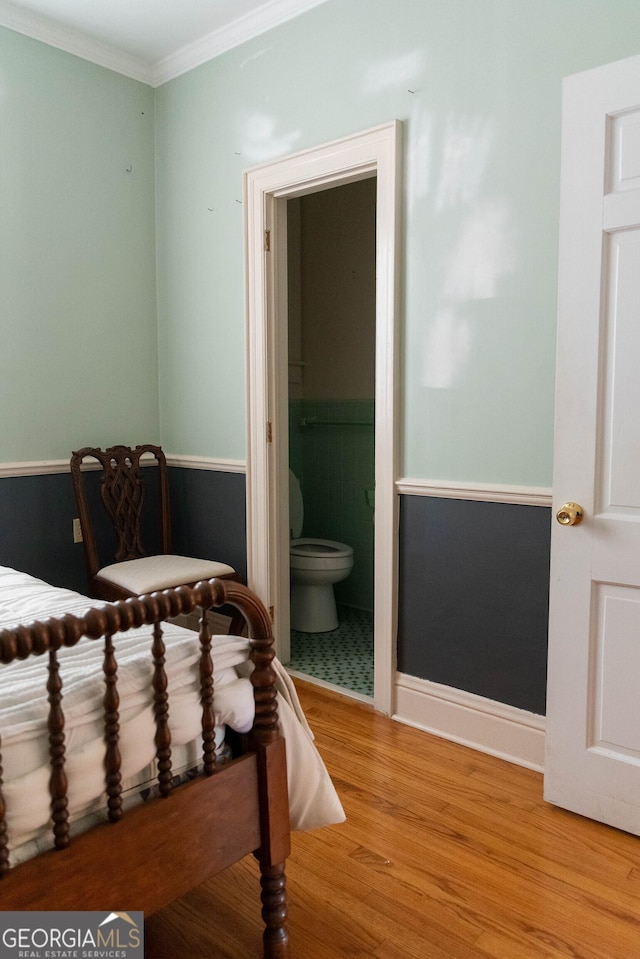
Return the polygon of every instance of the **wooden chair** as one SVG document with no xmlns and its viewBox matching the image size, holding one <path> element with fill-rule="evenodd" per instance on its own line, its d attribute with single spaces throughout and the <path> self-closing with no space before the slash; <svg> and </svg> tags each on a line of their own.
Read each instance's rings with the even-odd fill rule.
<svg viewBox="0 0 640 959">
<path fill-rule="evenodd" d="M 105 449 L 85 447 L 71 454 L 70 469 L 82 533 L 90 595 L 96 598 L 113 601 L 181 585 L 192 585 L 199 581 L 214 578 L 239 580 L 234 568 L 224 563 L 172 554 L 169 496 L 166 460 L 161 447 L 145 444 L 133 449 L 120 445 Z M 107 548 L 99 527 L 93 523 L 91 506 L 97 505 L 98 495 L 92 497 L 87 478 L 90 474 L 82 463 L 89 459 L 97 460 L 102 468 L 99 496 L 113 527 L 116 539 L 110 543 L 116 561 L 104 566 L 99 557 Z M 145 454 L 156 459 L 157 469 L 148 469 L 157 481 L 152 484 L 145 481 L 140 461 Z M 143 544 L 143 531 L 146 536 L 158 539 L 156 552 L 148 552 Z M 145 507 L 157 510 L 155 517 L 147 522 Z"/>
</svg>

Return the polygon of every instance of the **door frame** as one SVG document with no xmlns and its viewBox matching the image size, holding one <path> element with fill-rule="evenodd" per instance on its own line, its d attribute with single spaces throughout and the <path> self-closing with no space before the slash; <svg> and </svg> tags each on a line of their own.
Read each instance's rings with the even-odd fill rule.
<svg viewBox="0 0 640 959">
<path fill-rule="evenodd" d="M 247 471 L 247 581 L 272 611 L 276 653 L 285 663 L 289 657 L 288 466 L 288 356 L 286 200 L 376 175 L 376 289 L 374 619 L 374 707 L 387 714 L 392 714 L 396 664 L 398 532 L 397 457 L 398 377 L 398 292 L 401 124 L 398 120 L 249 169 L 244 175 L 248 446 Z"/>
</svg>

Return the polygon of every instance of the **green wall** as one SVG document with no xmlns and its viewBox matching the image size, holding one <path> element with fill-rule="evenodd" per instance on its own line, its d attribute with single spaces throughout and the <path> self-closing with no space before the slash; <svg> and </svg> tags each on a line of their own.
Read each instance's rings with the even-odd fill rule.
<svg viewBox="0 0 640 959">
<path fill-rule="evenodd" d="M 63 458 L 79 444 L 160 439 L 170 452 L 240 460 L 246 455 L 242 172 L 249 166 L 397 118 L 404 124 L 401 326 L 402 474 L 418 478 L 545 486 L 551 483 L 561 90 L 562 76 L 640 52 L 640 4 L 635 0 L 393 0 L 331 0 L 155 90 L 8 30 L 0 30 L 0 276 L 3 347 L 0 353 L 0 462 Z"/>
<path fill-rule="evenodd" d="M 155 282 L 154 155 L 154 95 L 151 88 L 8 30 L 0 29 L 0 330 L 0 463 L 67 458 L 77 446 L 159 439 Z"/>
<path fill-rule="evenodd" d="M 640 52 L 640 4 L 635 0 L 393 0 L 328 0 L 324 4 L 161 87 L 157 92 L 157 187 L 161 425 L 165 445 L 176 452 L 239 458 L 245 457 L 244 312 L 242 171 L 253 165 L 396 118 L 405 124 L 401 310 L 402 474 L 419 478 L 548 486 L 551 482 L 554 382 L 561 90 L 562 76 Z"/>
</svg>

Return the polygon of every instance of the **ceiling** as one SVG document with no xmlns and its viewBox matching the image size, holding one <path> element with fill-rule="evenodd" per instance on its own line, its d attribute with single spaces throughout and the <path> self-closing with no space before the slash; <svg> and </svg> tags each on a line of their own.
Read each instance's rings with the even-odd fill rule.
<svg viewBox="0 0 640 959">
<path fill-rule="evenodd" d="M 221 53 L 294 17 L 325 0 L 0 0 L 0 25 L 24 34 L 155 86 L 183 73 Z"/>
</svg>

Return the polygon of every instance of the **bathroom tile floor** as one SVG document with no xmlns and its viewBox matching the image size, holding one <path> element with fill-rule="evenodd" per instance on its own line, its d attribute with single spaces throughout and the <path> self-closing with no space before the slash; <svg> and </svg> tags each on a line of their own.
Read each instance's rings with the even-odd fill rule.
<svg viewBox="0 0 640 959">
<path fill-rule="evenodd" d="M 291 630 L 291 657 L 286 669 L 296 674 L 305 675 L 367 697 L 373 697 L 373 616 L 370 612 L 346 606 L 338 606 L 339 627 L 334 631 L 314 634 Z"/>
</svg>

